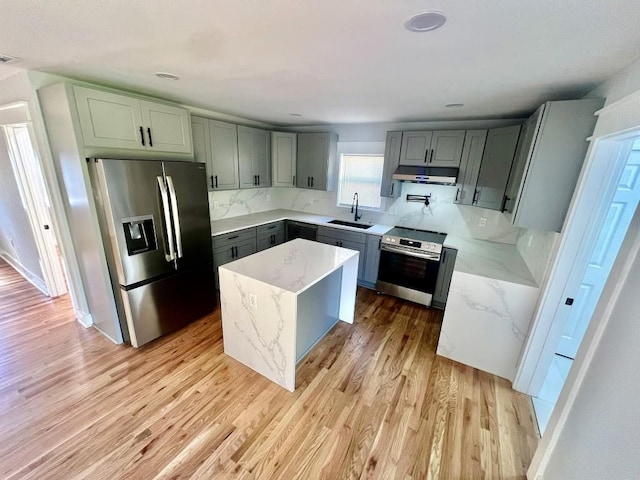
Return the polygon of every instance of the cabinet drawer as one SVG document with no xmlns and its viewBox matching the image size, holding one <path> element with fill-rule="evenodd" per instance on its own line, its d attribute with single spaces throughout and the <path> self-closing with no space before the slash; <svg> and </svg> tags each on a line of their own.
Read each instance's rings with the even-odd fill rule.
<svg viewBox="0 0 640 480">
<path fill-rule="evenodd" d="M 365 244 L 367 235 L 365 233 L 355 232 L 323 226 L 318 226 L 318 236 L 332 237 L 339 240 L 344 241 L 348 241 Z"/>
<path fill-rule="evenodd" d="M 256 236 L 256 231 L 255 226 L 247 229 L 237 231 L 215 236 L 213 238 L 213 248 L 214 252 L 219 249 L 224 248 L 228 246 L 235 245 L 247 240 L 255 240 Z"/>
<path fill-rule="evenodd" d="M 283 243 L 285 235 L 284 229 L 270 233 L 268 233 L 258 236 L 257 241 L 257 251 L 261 251 Z"/>
<path fill-rule="evenodd" d="M 267 224 L 258 226 L 256 231 L 258 239 L 264 235 L 269 235 L 275 233 L 279 231 L 284 231 L 285 223 L 284 221 L 278 221 Z"/>
</svg>

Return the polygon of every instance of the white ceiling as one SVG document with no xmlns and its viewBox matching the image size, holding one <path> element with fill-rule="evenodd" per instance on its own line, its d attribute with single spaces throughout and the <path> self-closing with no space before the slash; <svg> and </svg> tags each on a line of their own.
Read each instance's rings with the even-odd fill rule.
<svg viewBox="0 0 640 480">
<path fill-rule="evenodd" d="M 0 52 L 23 58 L 19 64 L 0 66 L 0 78 L 11 76 L 17 68 L 42 70 L 161 96 L 184 103 L 275 124 L 350 123 L 520 116 L 547 99 L 577 98 L 632 62 L 640 53 L 640 10 L 637 0 L 193 0 L 0 0 Z M 441 10 L 449 19 L 441 29 L 427 33 L 410 33 L 402 25 L 412 14 L 429 9 Z M 165 70 L 181 76 L 179 81 L 159 80 L 152 73 Z M 446 109 L 445 103 L 464 102 L 463 109 Z"/>
</svg>

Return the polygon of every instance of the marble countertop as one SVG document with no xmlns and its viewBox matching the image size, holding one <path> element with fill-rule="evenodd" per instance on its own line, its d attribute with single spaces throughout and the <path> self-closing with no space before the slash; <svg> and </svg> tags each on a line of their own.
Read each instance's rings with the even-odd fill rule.
<svg viewBox="0 0 640 480">
<path fill-rule="evenodd" d="M 257 280 L 293 293 L 299 294 L 333 272 L 348 261 L 360 253 L 353 250 L 320 243 L 303 239 L 295 239 L 249 256 L 223 265 L 219 267 Z"/>
<path fill-rule="evenodd" d="M 518 284 L 538 287 L 526 264 L 522 258 L 515 245 L 464 238 L 448 235 L 444 243 L 444 247 L 455 248 L 458 252 L 454 268 L 455 271 L 496 279 Z"/>
<path fill-rule="evenodd" d="M 374 224 L 369 229 L 363 229 L 327 223 L 336 218 L 327 216 L 306 213 L 283 209 L 277 209 L 268 211 L 228 218 L 213 221 L 211 224 L 212 235 L 214 236 L 229 233 L 246 228 L 254 227 L 280 220 L 291 220 L 320 225 L 328 226 L 334 228 L 360 232 L 364 233 L 382 235 L 394 227 Z"/>
</svg>

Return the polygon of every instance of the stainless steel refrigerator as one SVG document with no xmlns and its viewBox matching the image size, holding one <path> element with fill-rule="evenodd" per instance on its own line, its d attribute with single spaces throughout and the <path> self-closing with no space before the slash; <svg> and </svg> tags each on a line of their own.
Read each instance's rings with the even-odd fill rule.
<svg viewBox="0 0 640 480">
<path fill-rule="evenodd" d="M 162 335 L 176 330 L 212 311 L 215 306 L 215 291 L 208 197 L 204 164 L 192 162 L 114 159 L 89 159 L 89 169 L 110 276 L 124 340 L 138 347 Z"/>
</svg>

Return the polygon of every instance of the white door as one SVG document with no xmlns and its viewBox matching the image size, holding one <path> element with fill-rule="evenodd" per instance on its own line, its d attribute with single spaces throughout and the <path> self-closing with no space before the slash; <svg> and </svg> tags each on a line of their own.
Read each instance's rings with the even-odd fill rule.
<svg viewBox="0 0 640 480">
<path fill-rule="evenodd" d="M 575 356 L 599 299 L 601 293 L 638 204 L 640 196 L 640 141 L 637 141 L 630 154 L 609 207 L 606 218 L 594 247 L 577 294 L 556 351 L 559 354 L 573 359 Z"/>
<path fill-rule="evenodd" d="M 141 100 L 140 102 L 146 137 L 147 137 L 147 148 L 151 150 L 174 153 L 192 153 L 192 145 L 189 112 L 185 109 L 169 105 Z"/>
</svg>

